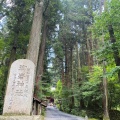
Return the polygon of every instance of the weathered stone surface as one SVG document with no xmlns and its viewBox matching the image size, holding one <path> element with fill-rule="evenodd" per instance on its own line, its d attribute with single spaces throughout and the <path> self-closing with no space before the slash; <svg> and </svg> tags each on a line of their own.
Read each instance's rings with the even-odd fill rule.
<svg viewBox="0 0 120 120">
<path fill-rule="evenodd" d="M 36 115 L 34 116 L 0 116 L 0 120 L 41 120 L 41 116 L 39 114 L 38 116 Z"/>
<path fill-rule="evenodd" d="M 21 59 L 16 61 L 11 65 L 11 67 L 10 72 L 8 80 L 7 91 L 6 89 L 6 94 L 4 102 L 3 114 L 5 115 L 9 114 L 7 115 L 30 115 L 32 111 L 33 92 L 34 88 L 34 84 L 35 70 L 35 66 L 33 62 L 29 60 L 25 59 Z"/>
</svg>

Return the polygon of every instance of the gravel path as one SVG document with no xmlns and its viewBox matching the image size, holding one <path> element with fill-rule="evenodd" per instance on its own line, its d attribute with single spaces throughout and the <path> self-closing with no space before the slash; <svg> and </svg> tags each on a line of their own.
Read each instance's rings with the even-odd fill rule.
<svg viewBox="0 0 120 120">
<path fill-rule="evenodd" d="M 86 120 L 84 118 L 80 117 L 79 117 L 65 113 L 60 111 L 56 108 L 52 106 L 48 106 L 46 111 L 46 115 L 45 120 Z"/>
</svg>

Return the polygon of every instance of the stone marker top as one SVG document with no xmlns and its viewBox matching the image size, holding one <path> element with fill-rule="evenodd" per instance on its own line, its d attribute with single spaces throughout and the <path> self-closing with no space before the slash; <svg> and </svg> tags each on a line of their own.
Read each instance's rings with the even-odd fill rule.
<svg viewBox="0 0 120 120">
<path fill-rule="evenodd" d="M 13 62 L 13 64 L 11 66 L 9 75 L 7 88 L 6 93 L 5 99 L 4 102 L 3 115 L 8 114 L 13 115 L 11 114 L 20 115 L 18 114 L 30 115 L 32 111 L 33 92 L 34 88 L 35 69 L 35 66 L 33 62 L 29 60 L 25 59 L 20 59 Z"/>
</svg>

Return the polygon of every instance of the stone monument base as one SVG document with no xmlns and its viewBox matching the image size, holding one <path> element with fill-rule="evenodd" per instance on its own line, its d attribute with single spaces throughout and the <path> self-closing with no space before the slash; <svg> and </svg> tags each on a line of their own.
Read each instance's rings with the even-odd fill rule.
<svg viewBox="0 0 120 120">
<path fill-rule="evenodd" d="M 31 116 L 0 116 L 0 120 L 41 120 L 41 116 L 39 115 L 35 115 Z"/>
</svg>

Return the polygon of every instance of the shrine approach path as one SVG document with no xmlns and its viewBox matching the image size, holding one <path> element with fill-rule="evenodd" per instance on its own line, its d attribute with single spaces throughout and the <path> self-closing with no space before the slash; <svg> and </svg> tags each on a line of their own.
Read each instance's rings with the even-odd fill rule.
<svg viewBox="0 0 120 120">
<path fill-rule="evenodd" d="M 45 109 L 48 109 L 46 111 L 46 115 L 44 120 L 86 120 L 84 118 L 72 115 L 59 111 L 58 109 L 52 106 L 49 106 Z"/>
</svg>

